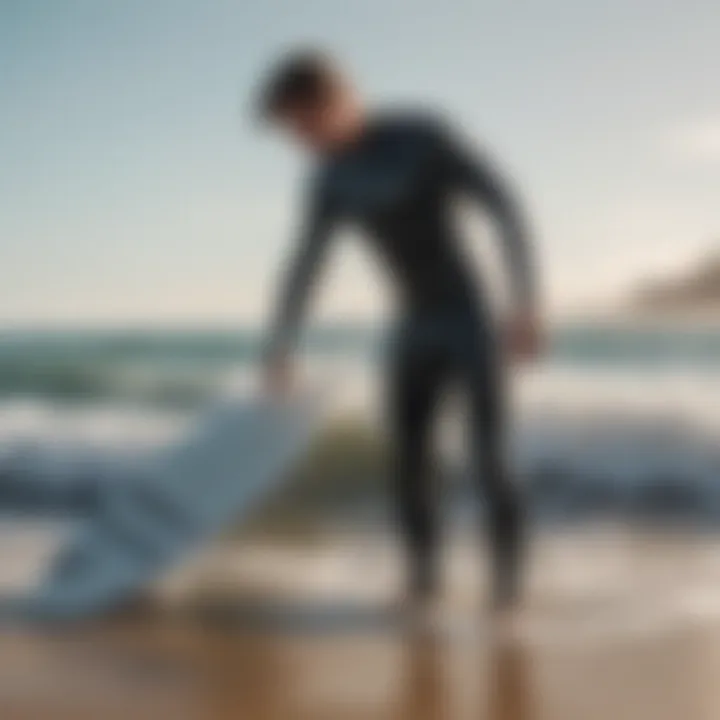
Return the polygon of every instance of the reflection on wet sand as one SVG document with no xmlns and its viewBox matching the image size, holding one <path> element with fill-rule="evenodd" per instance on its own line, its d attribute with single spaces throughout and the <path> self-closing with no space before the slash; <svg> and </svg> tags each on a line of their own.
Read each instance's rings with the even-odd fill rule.
<svg viewBox="0 0 720 720">
<path fill-rule="evenodd" d="M 435 720 L 458 717 L 494 720 L 527 720 L 528 715 L 526 657 L 521 647 L 507 642 L 473 643 L 426 631 L 380 632 L 376 635 L 345 633 L 333 634 L 250 632 L 233 628 L 202 625 L 185 620 L 152 620 L 140 618 L 119 620 L 92 628 L 53 636 L 6 632 L 0 652 L 0 717 L 10 719 L 72 718 L 79 720 L 170 717 L 197 720 L 245 717 L 263 719 L 336 719 L 373 718 Z"/>
<path fill-rule="evenodd" d="M 449 716 L 451 694 L 448 685 L 447 669 L 442 654 L 441 644 L 437 637 L 424 633 L 420 633 L 405 640 L 403 662 L 404 666 L 396 710 L 393 717 L 399 720 L 416 717 L 428 720 L 438 720 Z"/>
<path fill-rule="evenodd" d="M 493 720 L 527 720 L 531 717 L 529 701 L 527 654 L 522 642 L 509 638 L 496 638 L 487 644 L 480 641 L 477 647 L 466 647 L 465 668 L 452 668 L 452 649 L 448 649 L 440 636 L 418 633 L 404 641 L 405 669 L 399 688 L 398 699 L 393 719 L 419 718 L 423 720 L 443 720 L 458 717 Z M 477 674 L 475 683 L 468 677 L 464 687 L 458 687 L 458 674 L 467 676 L 467 672 Z M 478 655 L 477 650 L 486 652 L 485 663 Z"/>
<path fill-rule="evenodd" d="M 720 669 L 720 567 L 716 566 L 717 546 L 706 540 L 684 544 L 677 539 L 628 544 L 621 553 L 617 544 L 582 544 L 577 537 L 538 561 L 541 571 L 525 614 L 512 637 L 495 632 L 490 619 L 450 598 L 436 627 L 415 629 L 378 603 L 301 599 L 288 594 L 242 602 L 237 597 L 223 607 L 167 612 L 140 611 L 61 631 L 0 630 L 0 720 L 159 720 L 234 720 L 241 717 L 256 720 L 447 720 L 716 720 L 720 715 L 720 694 L 716 678 Z M 553 577 L 550 570 L 572 560 L 570 572 Z M 681 572 L 669 572 L 668 557 Z"/>
<path fill-rule="evenodd" d="M 532 720 L 529 657 L 528 649 L 519 640 L 498 638 L 491 647 L 490 658 L 490 679 L 488 720 Z"/>
<path fill-rule="evenodd" d="M 491 639 L 481 631 L 428 633 L 381 629 L 376 632 L 332 632 L 252 630 L 175 618 L 155 619 L 137 617 L 111 621 L 92 627 L 48 635 L 6 630 L 0 638 L 0 716 L 5 720 L 93 720 L 177 718 L 181 720 L 221 720 L 242 717 L 273 720 L 350 720 L 372 718 L 435 720 L 464 717 L 474 720 L 592 720 L 610 717 L 631 720 L 711 720 L 719 707 L 710 668 L 718 666 L 709 624 L 701 633 L 688 628 L 654 636 L 629 637 L 620 642 L 564 644 L 540 641 Z"/>
</svg>

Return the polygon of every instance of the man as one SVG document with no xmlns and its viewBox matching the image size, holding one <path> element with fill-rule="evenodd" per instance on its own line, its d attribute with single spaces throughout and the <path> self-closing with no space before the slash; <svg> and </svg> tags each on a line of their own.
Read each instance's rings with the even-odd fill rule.
<svg viewBox="0 0 720 720">
<path fill-rule="evenodd" d="M 508 333 L 514 355 L 526 358 L 536 354 L 539 342 L 535 292 L 526 231 L 514 202 L 492 168 L 461 145 L 443 121 L 423 112 L 372 114 L 366 111 L 348 78 L 325 56 L 314 52 L 298 52 L 284 59 L 267 80 L 261 96 L 261 115 L 286 131 L 318 160 L 302 233 L 284 286 L 265 361 L 267 382 L 272 392 L 283 392 L 291 382 L 290 350 L 311 288 L 334 227 L 341 221 L 360 227 L 390 272 L 401 312 L 393 346 L 388 397 L 396 450 L 395 480 L 401 522 L 407 539 L 410 563 L 409 596 L 415 601 L 430 601 L 438 591 L 438 519 L 431 475 L 431 430 L 441 392 L 449 381 L 460 383 L 471 408 L 471 445 L 477 461 L 477 485 L 487 498 L 489 535 L 493 564 L 493 597 L 496 608 L 509 610 L 519 600 L 524 510 L 504 459 L 506 422 L 500 354 L 488 306 L 470 268 L 452 219 L 452 199 L 466 194 L 493 215 L 499 228 L 511 282 L 514 309 Z"/>
</svg>

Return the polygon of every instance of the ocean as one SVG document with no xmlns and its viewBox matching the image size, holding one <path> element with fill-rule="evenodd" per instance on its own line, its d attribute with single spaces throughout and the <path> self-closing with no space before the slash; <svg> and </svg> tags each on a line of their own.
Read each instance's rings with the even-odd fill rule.
<svg viewBox="0 0 720 720">
<path fill-rule="evenodd" d="M 645 326 L 607 322 L 565 325 L 553 329 L 543 362 L 518 372 L 513 392 L 517 409 L 513 435 L 514 458 L 523 477 L 527 477 L 540 502 L 574 515 L 606 504 L 638 509 L 701 511 L 720 515 L 720 328 L 674 325 Z M 106 330 L 86 331 L 7 331 L 0 334 L 0 503 L 33 506 L 42 494 L 42 506 L 65 509 L 88 505 L 98 477 L 123 482 L 148 453 L 174 441 L 242 376 L 252 375 L 262 348 L 258 333 L 248 330 Z M 375 370 L 383 355 L 384 333 L 359 327 L 333 327 L 311 332 L 301 346 L 308 367 L 340 366 L 357 397 L 378 399 Z"/>
<path fill-rule="evenodd" d="M 0 403 L 22 398 L 61 403 L 129 402 L 156 407 L 191 407 L 203 402 L 235 371 L 255 365 L 262 346 L 257 332 L 236 330 L 50 331 L 0 331 Z M 699 374 L 711 381 L 720 370 L 720 328 L 682 327 L 639 327 L 610 323 L 567 325 L 552 331 L 541 367 L 543 371 L 566 371 L 571 374 L 652 373 L 662 380 L 663 375 Z M 306 357 L 345 359 L 370 363 L 382 355 L 384 333 L 364 328 L 337 327 L 311 332 L 301 348 Z"/>
</svg>

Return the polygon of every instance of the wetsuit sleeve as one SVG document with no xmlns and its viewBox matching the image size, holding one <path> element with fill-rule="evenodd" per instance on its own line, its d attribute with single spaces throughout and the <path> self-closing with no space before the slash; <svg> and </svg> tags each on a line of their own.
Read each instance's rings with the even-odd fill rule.
<svg viewBox="0 0 720 720">
<path fill-rule="evenodd" d="M 328 204 L 321 191 L 315 190 L 307 204 L 303 225 L 298 242 L 282 279 L 278 302 L 271 325 L 265 354 L 270 356 L 287 352 L 295 341 L 299 327 L 303 319 L 310 293 L 315 283 L 317 273 L 324 257 L 331 233 L 333 223 Z"/>
<path fill-rule="evenodd" d="M 440 133 L 440 148 L 443 166 L 448 174 L 451 184 L 469 195 L 487 209 L 497 224 L 500 234 L 502 250 L 510 277 L 511 289 L 516 307 L 528 310 L 535 309 L 537 302 L 535 271 L 530 236 L 523 213 L 505 179 L 487 158 L 481 156 L 478 152 L 467 147 L 450 132 L 444 129 Z"/>
</svg>

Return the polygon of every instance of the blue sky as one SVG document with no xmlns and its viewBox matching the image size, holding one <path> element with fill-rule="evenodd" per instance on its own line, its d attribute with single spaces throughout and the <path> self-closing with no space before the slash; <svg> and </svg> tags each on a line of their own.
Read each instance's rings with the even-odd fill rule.
<svg viewBox="0 0 720 720">
<path fill-rule="evenodd" d="M 484 2 L 477 0 L 266 0 L 262 2 L 208 0 L 0 0 L 0 323 L 210 322 L 257 321 L 265 314 L 269 287 L 296 219 L 301 160 L 270 134 L 259 132 L 244 112 L 254 83 L 271 58 L 290 45 L 316 42 L 336 52 L 355 73 L 373 102 L 428 102 L 456 114 L 465 129 L 493 148 L 524 191 L 536 225 L 549 305 L 558 312 L 609 301 L 641 275 L 680 269 L 720 238 L 720 109 L 716 73 L 720 63 L 720 5 L 714 0 L 667 1 L 647 0 Z M 374 312 L 378 290 L 363 253 L 343 245 L 322 296 L 321 313 L 362 314 Z"/>
</svg>

